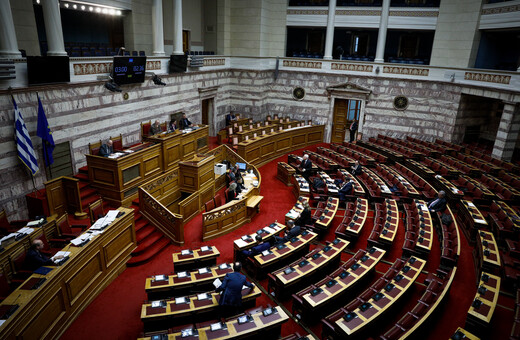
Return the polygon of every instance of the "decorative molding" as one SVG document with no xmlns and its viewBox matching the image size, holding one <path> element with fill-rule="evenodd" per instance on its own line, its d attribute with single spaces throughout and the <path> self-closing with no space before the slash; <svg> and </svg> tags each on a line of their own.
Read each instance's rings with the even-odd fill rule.
<svg viewBox="0 0 520 340">
<path fill-rule="evenodd" d="M 331 69 L 334 70 L 352 71 L 361 72 L 372 72 L 373 68 L 373 65 L 360 64 L 342 63 L 332 63 L 331 65 Z"/>
<path fill-rule="evenodd" d="M 406 75 L 423 76 L 428 76 L 429 74 L 429 69 L 425 68 L 402 67 L 394 66 L 384 66 L 383 69 L 383 73 L 396 74 Z"/>
<path fill-rule="evenodd" d="M 233 213 L 238 210 L 245 208 L 246 200 L 244 199 L 237 203 L 229 207 L 230 208 L 223 209 L 213 213 L 209 213 L 205 215 L 203 213 L 203 220 L 206 221 L 211 221 Z"/>
<path fill-rule="evenodd" d="M 155 60 L 157 61 L 147 61 L 146 66 L 146 70 L 161 70 L 161 61 Z"/>
<path fill-rule="evenodd" d="M 464 79 L 467 80 L 486 82 L 502 84 L 509 84 L 510 82 L 511 76 L 505 75 L 490 74 L 484 73 L 469 72 L 465 72 Z"/>
<path fill-rule="evenodd" d="M 380 16 L 382 11 L 380 10 L 336 10 L 336 15 L 341 15 L 360 16 Z"/>
<path fill-rule="evenodd" d="M 74 75 L 82 75 L 99 74 L 103 74 L 110 73 L 112 68 L 112 62 L 105 62 L 101 63 L 81 63 L 73 64 Z"/>
<path fill-rule="evenodd" d="M 499 14 L 515 12 L 520 11 L 520 5 L 512 5 L 508 6 L 482 9 L 481 13 L 482 15 Z"/>
<path fill-rule="evenodd" d="M 103 74 L 110 73 L 112 68 L 112 62 L 102 62 L 98 63 L 74 63 L 73 65 L 74 75 L 78 76 L 80 75 Z M 152 61 L 146 61 L 146 70 L 161 70 L 161 61 L 157 60 Z"/>
<path fill-rule="evenodd" d="M 438 11 L 404 11 L 400 10 L 402 11 L 390 11 L 389 16 L 410 17 L 438 17 L 439 14 Z"/>
<path fill-rule="evenodd" d="M 306 61 L 286 60 L 283 61 L 283 66 L 285 67 L 304 68 L 308 68 L 321 69 L 322 67 L 322 62 Z"/>
<path fill-rule="evenodd" d="M 212 59 L 208 58 L 204 58 L 203 62 L 203 66 L 220 66 L 225 65 L 225 58 Z"/>
<path fill-rule="evenodd" d="M 151 191 L 158 187 L 164 186 L 163 185 L 163 184 L 175 179 L 178 178 L 178 172 L 179 171 L 175 170 L 169 173 L 165 176 L 163 176 L 156 180 L 150 183 L 143 185 L 141 188 L 146 191 Z"/>
<path fill-rule="evenodd" d="M 293 9 L 288 9 L 287 12 L 288 15 L 328 15 L 328 10 L 305 10 L 301 9 L 297 10 Z"/>
</svg>

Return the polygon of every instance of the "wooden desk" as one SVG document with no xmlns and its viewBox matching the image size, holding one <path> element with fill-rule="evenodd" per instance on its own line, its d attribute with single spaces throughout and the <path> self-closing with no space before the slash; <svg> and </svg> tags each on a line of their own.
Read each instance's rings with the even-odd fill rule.
<svg viewBox="0 0 520 340">
<path fill-rule="evenodd" d="M 520 215 L 506 203 L 502 201 L 495 200 L 494 203 L 502 209 L 506 214 L 510 220 L 511 220 L 516 231 L 520 231 Z"/>
<path fill-rule="evenodd" d="M 384 227 L 380 234 L 379 239 L 384 243 L 382 244 L 390 245 L 392 244 L 396 236 L 399 224 L 399 213 L 398 208 L 397 201 L 393 199 L 385 199 L 384 205 L 385 203 L 387 206 L 387 219 L 390 215 L 391 220 L 386 219 L 385 222 Z M 386 230 L 386 233 L 383 231 Z"/>
<path fill-rule="evenodd" d="M 238 138 L 239 142 L 241 142 L 249 139 L 264 135 L 268 133 L 271 133 L 277 130 L 278 130 L 277 126 L 273 124 L 266 125 L 262 125 L 258 128 L 256 124 L 253 124 L 253 128 L 244 129 L 241 131 L 235 131 L 234 133 Z M 255 136 L 256 133 L 256 137 Z"/>
<path fill-rule="evenodd" d="M 306 179 L 301 175 L 297 174 L 296 173 L 293 177 L 293 184 L 294 182 L 293 193 L 294 193 L 296 197 L 309 197 L 310 195 L 310 186 Z"/>
<path fill-rule="evenodd" d="M 178 252 L 172 254 L 173 265 L 176 272 L 190 270 L 207 266 L 211 266 L 216 265 L 217 258 L 220 254 L 217 248 L 213 246 L 209 246 L 209 250 L 203 251 L 199 248 L 189 252 L 191 253 L 182 255 L 182 251 Z"/>
<path fill-rule="evenodd" d="M 302 312 L 312 318 L 318 310 L 323 311 L 331 305 L 339 301 L 343 301 L 344 295 L 358 283 L 360 283 L 367 275 L 373 271 L 375 267 L 384 256 L 387 251 L 374 247 L 367 251 L 360 249 L 354 256 L 331 275 L 322 280 L 310 289 L 306 289 L 298 294 L 301 298 L 302 303 L 300 307 Z M 318 293 L 313 295 L 312 290 L 318 288 Z M 330 286 L 331 281 L 336 282 Z"/>
<path fill-rule="evenodd" d="M 497 303 L 500 290 L 501 277 L 484 272 L 482 273 L 478 287 L 482 287 L 482 292 L 477 291 L 474 301 L 481 305 L 477 307 L 473 304 L 469 307 L 465 328 L 473 333 L 480 334 L 484 333 L 489 328 Z M 486 275 L 488 277 L 487 281 L 483 279 Z"/>
<path fill-rule="evenodd" d="M 0 328 L 0 339 L 28 339 L 59 338 L 75 319 L 125 268 L 131 252 L 136 248 L 134 221 L 133 209 L 119 208 L 125 214 L 107 227 L 103 233 L 96 236 L 82 247 L 67 246 L 64 250 L 70 252 L 69 259 L 62 265 L 54 268 L 45 275 L 33 274 L 25 283 L 43 278 L 47 280 L 37 289 L 29 290 L 22 289 L 23 285 L 17 289 L 0 304 L 0 308 L 10 305 L 20 306 Z"/>
<path fill-rule="evenodd" d="M 269 254 L 265 255 L 261 254 L 255 255 L 252 259 L 256 276 L 261 273 L 267 273 L 272 271 L 276 268 L 282 267 L 286 263 L 303 253 L 308 253 L 310 243 L 316 239 L 318 235 L 312 232 L 303 232 L 300 235 L 293 240 L 290 240 L 280 245 L 280 249 L 276 246 L 269 249 Z"/>
<path fill-rule="evenodd" d="M 478 208 L 473 202 L 466 200 L 460 200 L 458 207 L 458 211 L 457 218 L 460 222 L 463 227 L 462 229 L 464 233 L 470 244 L 474 245 L 476 241 L 476 235 L 479 229 L 487 227 L 488 223 Z"/>
<path fill-rule="evenodd" d="M 188 159 L 198 153 L 203 153 L 208 151 L 209 139 L 209 127 L 206 125 L 198 125 L 198 129 L 187 132 L 181 132 L 184 130 L 179 130 L 169 133 L 164 133 L 147 137 L 143 137 L 143 141 L 159 144 L 162 155 L 162 162 L 161 167 L 164 172 L 171 170 L 177 167 L 179 161 Z"/>
<path fill-rule="evenodd" d="M 358 180 L 353 174 L 348 171 L 344 169 L 339 169 L 338 171 L 342 174 L 344 183 L 345 182 L 351 180 L 353 180 L 355 185 L 354 186 L 354 193 L 355 195 L 365 197 L 366 193 L 363 187 Z"/>
<path fill-rule="evenodd" d="M 179 277 L 181 276 L 179 272 L 175 274 L 166 276 L 166 280 L 156 280 L 157 276 L 147 277 L 145 284 L 145 289 L 149 300 L 165 298 L 185 294 L 189 294 L 195 290 L 206 291 L 211 290 L 213 281 L 217 278 L 221 279 L 228 273 L 233 272 L 232 265 L 233 264 L 226 263 L 207 268 L 208 272 L 202 274 L 197 270 L 186 272 L 184 277 Z"/>
<path fill-rule="evenodd" d="M 460 336 L 459 333 L 465 337 L 461 337 L 461 339 L 474 340 L 479 340 L 481 339 L 470 332 L 460 327 L 458 327 L 453 336 L 452 337 L 452 338 L 457 335 Z"/>
<path fill-rule="evenodd" d="M 247 141 L 240 142 L 237 147 L 238 154 L 248 162 L 258 166 L 265 164 L 273 159 L 296 149 L 321 142 L 323 141 L 324 133 L 324 125 L 317 126 L 308 126 L 273 132 Z"/>
<path fill-rule="evenodd" d="M 501 266 L 501 261 L 500 256 L 499 249 L 494 237 L 493 233 L 486 231 L 482 230 L 478 232 L 477 243 L 477 251 L 479 256 L 482 260 L 482 270 L 486 272 L 496 274 L 500 274 Z"/>
<path fill-rule="evenodd" d="M 214 291 L 210 291 L 206 293 L 207 298 L 203 299 L 199 299 L 201 294 L 194 294 L 185 297 L 188 302 L 177 304 L 175 298 L 168 300 L 162 300 L 161 306 L 153 307 L 151 302 L 143 304 L 141 308 L 141 320 L 144 324 L 144 331 L 146 332 L 167 329 L 173 326 L 201 321 L 210 314 L 215 313 L 219 305 L 220 294 Z M 242 288 L 242 302 L 243 306 L 254 305 L 255 301 L 261 294 L 260 289 L 255 286 L 252 291 L 249 287 Z"/>
<path fill-rule="evenodd" d="M 426 261 L 412 256 L 411 259 L 415 259 L 414 263 L 407 262 L 406 267 L 410 268 L 406 273 L 402 268 L 399 274 L 403 279 L 397 281 L 395 276 L 391 283 L 393 288 L 389 291 L 383 288 L 379 292 L 381 296 L 380 300 L 369 299 L 371 300 L 357 308 L 352 314 L 354 317 L 349 322 L 342 318 L 335 322 L 335 327 L 338 327 L 338 331 L 342 332 L 348 336 L 352 336 L 359 333 L 362 329 L 368 326 L 390 308 L 413 284 L 421 272 L 425 265 Z"/>
<path fill-rule="evenodd" d="M 137 197 L 137 188 L 146 182 L 160 175 L 163 171 L 163 153 L 160 145 L 151 143 L 145 143 L 138 146 L 139 150 L 133 152 L 117 158 L 109 158 L 93 155 L 86 154 L 90 184 L 102 195 L 104 200 L 110 202 L 115 206 L 129 206 L 132 201 Z"/>
<path fill-rule="evenodd" d="M 415 245 L 415 249 L 417 250 L 420 255 L 427 257 L 431 249 L 433 241 L 433 220 L 428 209 L 427 204 L 424 200 L 413 200 L 412 207 L 417 211 L 417 215 L 420 219 L 416 222 L 418 237 L 418 239 Z"/>
<path fill-rule="evenodd" d="M 336 236 L 346 238 L 352 241 L 353 240 L 357 239 L 364 226 L 366 221 L 368 217 L 368 200 L 359 198 L 353 203 L 349 203 L 349 205 L 354 204 L 353 211 L 353 215 L 349 216 L 347 214 L 348 209 L 345 213 L 346 214 L 343 220 L 336 230 Z"/>
<path fill-rule="evenodd" d="M 279 337 L 282 323 L 287 322 L 289 317 L 280 306 L 272 308 L 277 312 L 266 317 L 261 312 L 253 314 L 251 316 L 252 321 L 243 324 L 239 324 L 237 319 L 226 322 L 220 330 L 211 331 L 211 326 L 202 327 L 196 330 L 196 336 L 182 337 L 181 332 L 177 332 L 172 334 L 167 334 L 167 340 L 210 340 L 239 339 L 243 339 L 261 335 L 264 339 L 276 339 Z M 151 340 L 151 337 L 144 337 L 137 340 Z"/>
<path fill-rule="evenodd" d="M 416 198 L 421 197 L 423 196 L 414 186 L 403 177 L 397 171 L 390 167 L 384 164 L 380 164 L 378 165 L 381 169 L 385 170 L 399 180 L 399 181 L 408 191 L 409 196 L 412 197 Z"/>
<path fill-rule="evenodd" d="M 436 175 L 435 177 L 438 181 L 440 184 L 441 188 L 445 191 L 449 199 L 456 200 L 461 199 L 464 197 L 464 193 L 460 190 L 450 181 L 444 177 L 440 175 Z"/>
<path fill-rule="evenodd" d="M 286 225 L 276 222 L 275 222 L 270 225 L 265 227 L 250 235 L 243 235 L 240 239 L 234 240 L 234 259 L 235 261 L 239 259 L 239 253 L 242 251 L 247 250 L 251 248 L 256 245 L 255 237 L 258 235 L 262 236 L 262 241 L 267 241 L 271 240 L 274 236 L 279 234 L 286 229 Z"/>
<path fill-rule="evenodd" d="M 291 180 L 296 171 L 293 167 L 284 162 L 278 162 L 277 170 L 277 174 L 276 178 L 280 180 L 283 183 L 288 186 L 292 186 Z"/>
<path fill-rule="evenodd" d="M 366 167 L 362 169 L 363 173 L 367 175 L 381 190 L 381 191 L 384 195 L 385 196 L 389 197 L 393 194 L 390 190 L 385 181 L 383 180 L 376 174 L 371 170 Z"/>
<path fill-rule="evenodd" d="M 327 188 L 327 192 L 330 196 L 334 196 L 338 195 L 339 188 L 335 185 L 334 181 L 331 178 L 326 172 L 322 171 L 318 171 L 317 174 L 323 181 L 325 184 Z"/>
<path fill-rule="evenodd" d="M 437 174 L 433 170 L 421 163 L 415 160 L 409 159 L 405 160 L 410 166 L 410 168 L 414 168 L 417 173 L 422 177 L 426 179 L 432 178 Z"/>
<path fill-rule="evenodd" d="M 332 221 L 336 214 L 339 204 L 339 199 L 337 198 L 329 197 L 327 201 L 327 205 L 325 209 L 314 225 L 317 229 L 326 230 L 327 230 L 332 222 Z"/>
<path fill-rule="evenodd" d="M 289 265 L 276 271 L 269 275 L 268 288 L 268 292 L 273 291 L 275 296 L 282 298 L 302 285 L 307 285 L 312 279 L 317 274 L 333 267 L 337 267 L 340 260 L 341 254 L 351 242 L 345 240 L 337 239 L 321 249 L 316 249 L 310 253 Z"/>
<path fill-rule="evenodd" d="M 304 209 L 303 208 L 303 202 L 307 202 L 309 201 L 308 197 L 300 196 L 297 201 L 293 207 L 285 216 L 285 221 L 286 225 L 289 220 L 293 220 L 293 221 L 300 217 L 301 213 Z"/>
</svg>

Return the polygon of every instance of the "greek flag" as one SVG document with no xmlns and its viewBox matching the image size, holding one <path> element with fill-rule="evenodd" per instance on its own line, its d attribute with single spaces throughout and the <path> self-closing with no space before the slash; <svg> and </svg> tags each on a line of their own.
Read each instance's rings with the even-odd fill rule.
<svg viewBox="0 0 520 340">
<path fill-rule="evenodd" d="M 39 170 L 35 153 L 29 134 L 20 111 L 13 97 L 12 99 L 14 107 L 15 119 L 15 137 L 17 146 L 18 156 L 21 161 L 28 167 L 32 174 L 34 176 Z"/>
</svg>

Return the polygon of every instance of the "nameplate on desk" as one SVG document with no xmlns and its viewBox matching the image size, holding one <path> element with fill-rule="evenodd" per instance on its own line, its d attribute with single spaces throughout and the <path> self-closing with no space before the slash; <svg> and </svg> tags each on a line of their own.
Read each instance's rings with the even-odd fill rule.
<svg viewBox="0 0 520 340">
<path fill-rule="evenodd" d="M 238 317 L 237 322 L 238 320 L 238 324 L 243 324 L 248 322 L 253 321 L 251 317 L 248 315 L 245 315 Z"/>
<path fill-rule="evenodd" d="M 202 294 L 197 294 L 197 299 L 200 300 L 206 300 L 210 298 L 210 296 L 206 293 L 200 293 Z"/>
<path fill-rule="evenodd" d="M 187 250 L 183 250 L 181 251 L 181 255 L 191 255 L 192 253 L 192 251 L 188 249 Z"/>
<path fill-rule="evenodd" d="M 179 297 L 175 298 L 175 304 L 186 304 L 190 302 L 190 300 L 188 298 L 184 297 Z"/>
<path fill-rule="evenodd" d="M 287 268 L 284 270 L 284 274 L 287 275 L 292 274 L 290 273 L 294 272 L 294 269 L 292 267 L 288 267 L 290 268 Z"/>
<path fill-rule="evenodd" d="M 212 247 L 204 246 L 200 248 L 200 251 L 204 252 L 211 251 L 212 249 Z"/>
<path fill-rule="evenodd" d="M 196 329 L 188 328 L 190 329 L 185 329 L 181 330 L 181 338 L 183 338 L 191 336 L 198 336 L 198 330 Z"/>
<path fill-rule="evenodd" d="M 152 301 L 151 303 L 151 307 L 154 308 L 162 308 L 166 307 L 166 302 L 163 300 L 158 300 L 156 301 Z"/>
<path fill-rule="evenodd" d="M 209 268 L 200 268 L 198 271 L 199 274 L 206 274 L 210 272 L 208 269 Z"/>
<path fill-rule="evenodd" d="M 271 251 L 267 250 L 265 250 L 261 253 L 263 257 L 264 255 L 264 257 L 269 255 L 272 254 Z"/>
<path fill-rule="evenodd" d="M 246 236 L 242 236 L 241 238 L 243 241 L 250 242 L 253 240 L 249 235 L 244 235 Z"/>
<path fill-rule="evenodd" d="M 187 277 L 187 272 L 185 271 L 181 271 L 183 272 L 178 272 L 177 275 L 178 278 L 183 278 Z"/>
<path fill-rule="evenodd" d="M 219 269 L 224 270 L 230 268 L 230 265 L 225 263 L 220 265 L 219 264 Z"/>
<path fill-rule="evenodd" d="M 210 325 L 210 329 L 211 331 L 215 331 L 220 330 L 224 328 L 222 323 L 220 322 L 216 323 Z"/>
<path fill-rule="evenodd" d="M 168 281 L 168 277 L 165 275 L 156 275 L 153 277 L 154 281 Z"/>
</svg>

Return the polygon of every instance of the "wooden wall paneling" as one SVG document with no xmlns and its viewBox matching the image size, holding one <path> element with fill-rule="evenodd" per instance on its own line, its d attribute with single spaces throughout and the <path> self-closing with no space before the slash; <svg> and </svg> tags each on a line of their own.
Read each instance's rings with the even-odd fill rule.
<svg viewBox="0 0 520 340">
<path fill-rule="evenodd" d="M 63 177 L 62 180 L 63 185 L 66 199 L 67 203 L 67 212 L 74 214 L 79 218 L 87 218 L 87 213 L 82 211 L 82 205 L 80 193 L 79 188 L 79 180 L 75 178 Z"/>
<path fill-rule="evenodd" d="M 62 185 L 61 177 L 60 177 L 53 180 L 46 182 L 45 185 L 47 197 L 49 208 L 49 213 L 52 215 L 56 214 L 61 216 L 63 214 L 67 211 L 65 197 L 64 189 Z"/>
<path fill-rule="evenodd" d="M 69 302 L 71 307 L 75 305 L 82 296 L 85 291 L 91 289 L 92 285 L 96 283 L 103 274 L 104 266 L 99 249 L 96 249 L 95 253 L 89 258 L 84 260 L 81 266 L 74 272 L 70 272 L 67 279 L 65 281 L 65 285 Z"/>
<path fill-rule="evenodd" d="M 182 216 L 184 224 L 188 222 L 197 215 L 200 211 L 201 204 L 200 203 L 200 195 L 198 191 L 196 191 L 189 196 L 183 200 L 179 202 L 179 211 Z"/>
<path fill-rule="evenodd" d="M 122 260 L 121 257 L 127 256 L 134 248 L 133 244 L 136 244 L 135 228 L 131 228 L 131 223 L 128 226 L 120 231 L 118 235 L 107 242 L 103 247 L 104 257 L 106 268 L 110 270 L 113 265 L 116 264 Z M 126 258 L 124 260 L 126 263 Z"/>
<path fill-rule="evenodd" d="M 63 291 L 59 288 L 52 297 L 46 298 L 43 302 L 43 306 L 40 305 L 36 313 L 27 317 L 33 317 L 24 323 L 23 323 L 26 327 L 21 330 L 16 336 L 17 338 L 24 339 L 35 339 L 52 338 L 51 334 L 55 333 L 57 328 L 59 329 L 63 319 L 66 317 L 67 311 Z"/>
</svg>

